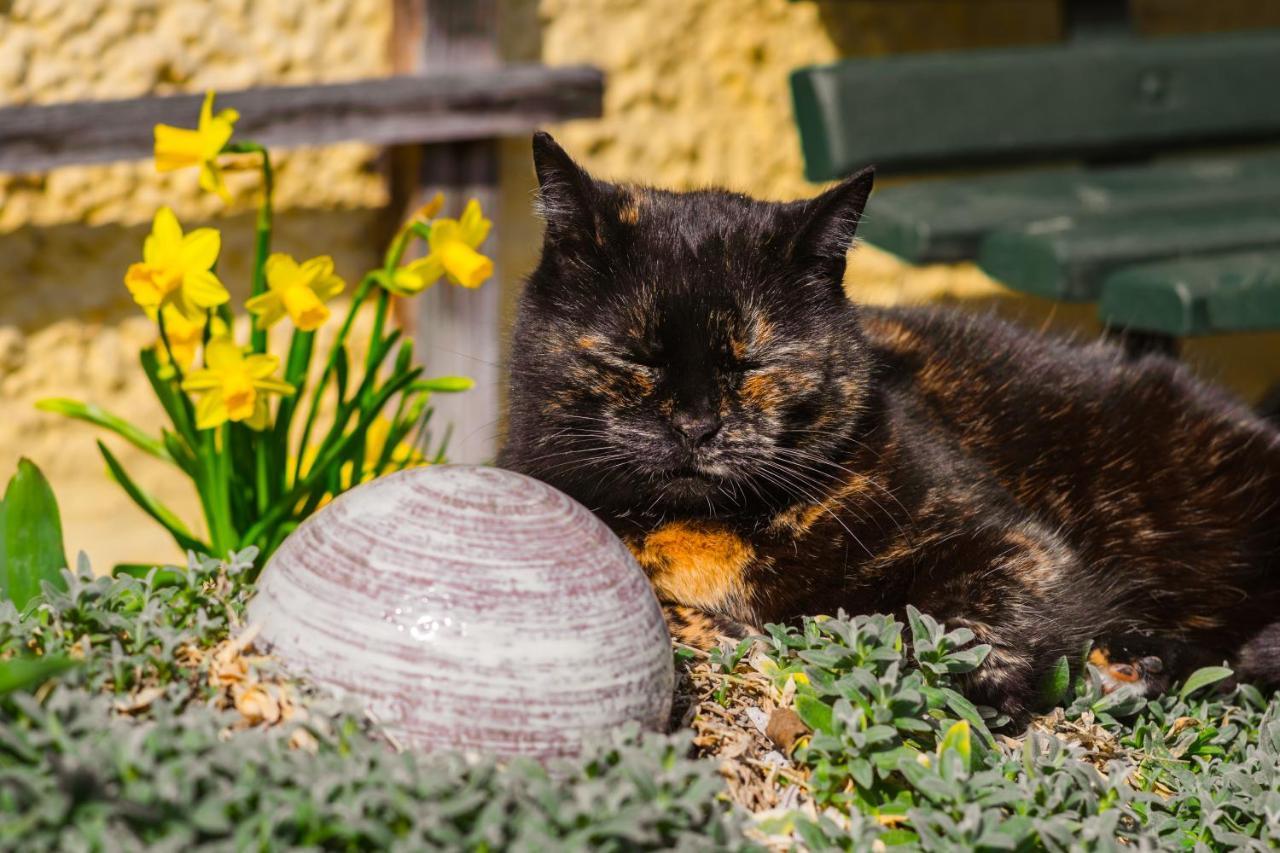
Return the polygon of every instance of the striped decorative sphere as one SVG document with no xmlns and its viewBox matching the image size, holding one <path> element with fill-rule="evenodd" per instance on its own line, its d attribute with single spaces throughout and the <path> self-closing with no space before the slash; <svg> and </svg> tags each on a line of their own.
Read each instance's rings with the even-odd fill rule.
<svg viewBox="0 0 1280 853">
<path fill-rule="evenodd" d="M 360 698 L 371 714 L 405 745 L 429 749 L 456 749 L 543 758 L 576 754 L 584 737 L 632 720 L 654 729 L 667 725 L 673 689 L 672 650 L 663 617 L 646 578 L 623 543 L 586 508 L 546 484 L 512 472 L 490 467 L 447 465 L 409 469 L 354 488 L 314 514 L 284 541 L 264 570 L 247 616 L 273 655 L 314 682 Z"/>
</svg>

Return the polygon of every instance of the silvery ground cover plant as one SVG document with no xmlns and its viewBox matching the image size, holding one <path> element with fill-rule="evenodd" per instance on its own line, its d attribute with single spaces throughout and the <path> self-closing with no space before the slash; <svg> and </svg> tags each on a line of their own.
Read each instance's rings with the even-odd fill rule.
<svg viewBox="0 0 1280 853">
<path fill-rule="evenodd" d="M 1225 671 L 1206 670 L 1157 701 L 1103 691 L 1097 676 L 1070 685 L 1045 679 L 1046 712 L 1027 733 L 1000 733 L 999 721 L 955 692 L 952 678 L 980 664 L 984 650 L 919 613 L 905 625 L 883 616 L 810 620 L 799 630 L 771 626 L 769 635 L 704 654 L 676 649 L 683 680 L 673 735 L 617 731 L 576 761 L 549 765 L 454 754 L 424 755 L 403 751 L 358 711 L 311 689 L 256 652 L 242 621 L 254 551 L 223 561 L 193 558 L 185 569 L 156 569 L 143 576 L 94 577 L 86 562 L 49 580 L 21 611 L 9 600 L 0 606 L 0 709 L 0 846 L 25 849 L 185 849 L 195 845 L 245 849 L 796 849 L 1198 849 L 1271 848 L 1280 837 L 1280 719 L 1264 697 L 1248 686 L 1224 687 Z"/>
</svg>

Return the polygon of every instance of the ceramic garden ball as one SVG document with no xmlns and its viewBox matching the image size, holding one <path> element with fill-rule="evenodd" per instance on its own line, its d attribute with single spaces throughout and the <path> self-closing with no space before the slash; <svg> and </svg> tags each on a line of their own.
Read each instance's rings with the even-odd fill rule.
<svg viewBox="0 0 1280 853">
<path fill-rule="evenodd" d="M 283 543 L 264 570 L 247 614 L 274 655 L 318 684 L 355 696 L 405 745 L 430 749 L 457 749 L 545 757 L 575 754 L 585 736 L 633 720 L 655 729 L 666 726 L 674 686 L 671 649 L 662 614 L 643 573 L 619 539 L 581 504 L 539 481 L 497 468 L 449 465 L 406 470 L 357 487 L 314 514 Z"/>
</svg>

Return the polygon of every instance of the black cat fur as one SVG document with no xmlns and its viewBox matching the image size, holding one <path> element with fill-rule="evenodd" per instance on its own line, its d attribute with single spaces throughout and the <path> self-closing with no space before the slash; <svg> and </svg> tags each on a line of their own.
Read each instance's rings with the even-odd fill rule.
<svg viewBox="0 0 1280 853">
<path fill-rule="evenodd" d="M 509 433 L 499 464 L 542 479 L 588 505 L 626 541 L 651 579 L 676 638 L 698 644 L 809 614 L 887 612 L 901 615 L 909 603 L 953 626 L 967 626 L 993 651 L 965 686 L 972 697 L 1020 719 L 1029 713 L 1041 675 L 1061 654 L 1074 660 L 1087 640 L 1163 665 L 1150 690 L 1204 663 L 1231 662 L 1244 680 L 1280 682 L 1280 433 L 1241 404 L 1162 356 L 1131 359 L 1109 343 L 1072 343 L 977 314 L 930 308 L 868 309 L 849 301 L 843 287 L 846 258 L 874 178 L 868 169 L 811 200 L 775 204 L 720 190 L 676 192 L 595 181 L 545 133 L 533 145 L 545 234 L 542 256 L 522 295 L 511 364 Z"/>
</svg>

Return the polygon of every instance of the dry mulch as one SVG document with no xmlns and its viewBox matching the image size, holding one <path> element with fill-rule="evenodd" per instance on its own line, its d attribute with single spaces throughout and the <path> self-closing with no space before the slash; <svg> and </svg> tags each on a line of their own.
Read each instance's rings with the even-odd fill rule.
<svg viewBox="0 0 1280 853">
<path fill-rule="evenodd" d="M 779 690 L 768 673 L 777 669 L 759 647 L 746 656 L 731 675 L 714 670 L 706 652 L 676 644 L 685 657 L 677 659 L 673 727 L 692 728 L 697 755 L 717 762 L 731 799 L 761 820 L 796 810 L 815 818 L 817 810 L 807 790 L 807 771 L 790 757 L 794 750 L 810 733 L 793 709 L 795 685 L 791 678 Z M 1140 759 L 1086 714 L 1078 720 L 1067 720 L 1061 708 L 1034 719 L 1030 730 L 1053 735 L 1068 745 L 1076 755 L 1105 773 L 1109 762 L 1120 760 L 1136 769 Z M 774 850 L 794 849 L 794 837 L 767 836 L 757 830 L 748 833 Z M 997 740 L 1010 749 L 1022 749 L 1023 738 L 997 734 Z M 726 649 L 733 643 L 725 637 Z"/>
</svg>

